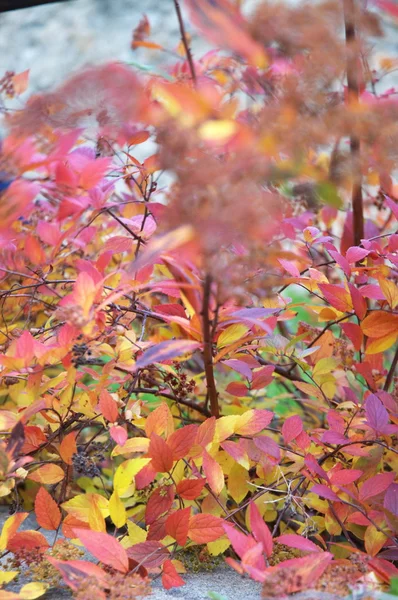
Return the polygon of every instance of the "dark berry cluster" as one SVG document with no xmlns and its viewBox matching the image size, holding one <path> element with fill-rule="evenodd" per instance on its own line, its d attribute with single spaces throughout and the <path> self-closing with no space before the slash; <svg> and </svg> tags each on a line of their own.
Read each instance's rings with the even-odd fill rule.
<svg viewBox="0 0 398 600">
<path fill-rule="evenodd" d="M 101 472 L 94 460 L 90 455 L 88 455 L 84 449 L 80 447 L 77 453 L 73 455 L 72 459 L 74 470 L 75 468 L 76 473 L 90 477 L 99 476 Z"/>
<path fill-rule="evenodd" d="M 76 367 L 83 365 L 90 364 L 94 363 L 96 361 L 89 357 L 93 354 L 86 343 L 77 343 L 72 347 L 72 351 L 73 357 L 71 363 Z"/>
<path fill-rule="evenodd" d="M 175 375 L 171 373 L 167 373 L 164 378 L 165 383 L 169 385 L 177 399 L 180 398 L 184 398 L 193 392 L 195 388 L 195 381 L 192 379 L 188 379 L 187 374 L 182 371 L 181 363 L 174 362 L 173 365 L 176 371 Z"/>
</svg>

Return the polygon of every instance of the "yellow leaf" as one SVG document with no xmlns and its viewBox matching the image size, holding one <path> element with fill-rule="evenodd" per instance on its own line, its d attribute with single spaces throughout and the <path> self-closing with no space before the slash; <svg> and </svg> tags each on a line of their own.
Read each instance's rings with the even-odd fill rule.
<svg viewBox="0 0 398 600">
<path fill-rule="evenodd" d="M 229 547 L 231 543 L 228 538 L 224 537 L 226 538 L 221 538 L 215 541 L 207 543 L 207 547 L 209 554 L 213 556 L 217 556 L 223 553 Z"/>
<path fill-rule="evenodd" d="M 147 536 L 147 532 L 132 521 L 128 520 L 127 522 L 128 536 L 132 546 L 133 545 L 146 541 Z"/>
<path fill-rule="evenodd" d="M 122 455 L 127 455 L 131 453 L 140 452 L 147 452 L 149 447 L 150 440 L 148 438 L 138 437 L 134 437 L 136 438 L 131 438 L 127 440 L 123 446 L 118 445 L 113 449 L 112 453 L 112 457 Z"/>
<path fill-rule="evenodd" d="M 15 578 L 19 573 L 19 571 L 0 571 L 0 586 L 7 584 Z"/>
<path fill-rule="evenodd" d="M 94 493 L 87 493 L 85 494 L 81 494 L 74 497 L 61 505 L 64 510 L 69 514 L 86 523 L 89 523 L 89 516 L 90 512 L 93 508 L 93 505 L 97 505 L 103 518 L 107 518 L 109 515 L 109 501 L 101 495 Z"/>
<path fill-rule="evenodd" d="M 237 123 L 231 120 L 208 120 L 199 127 L 198 133 L 201 138 L 206 141 L 226 142 L 237 132 L 238 128 Z"/>
<path fill-rule="evenodd" d="M 238 504 L 243 500 L 249 491 L 249 487 L 247 482 L 249 478 L 248 471 L 240 465 L 235 463 L 232 468 L 228 476 L 228 483 L 227 485 L 229 493 L 234 500 Z"/>
<path fill-rule="evenodd" d="M 19 593 L 19 597 L 23 600 L 34 600 L 44 595 L 49 587 L 49 584 L 41 582 L 32 582 L 27 584 L 22 587 Z"/>
<path fill-rule="evenodd" d="M 149 458 L 137 458 L 133 459 L 127 460 L 120 464 L 115 473 L 113 484 L 114 485 L 114 489 L 118 494 L 121 498 L 126 494 L 133 481 L 134 476 L 145 466 L 152 460 Z"/>
<path fill-rule="evenodd" d="M 125 507 L 120 498 L 117 492 L 118 491 L 114 491 L 111 496 L 109 503 L 110 516 L 112 521 L 117 528 L 121 528 L 126 524 L 127 518 L 126 511 Z"/>
<path fill-rule="evenodd" d="M 222 332 L 218 338 L 217 343 L 217 348 L 221 348 L 235 342 L 245 335 L 248 332 L 249 328 L 242 324 L 234 324 L 229 326 L 224 330 Z"/>
<path fill-rule="evenodd" d="M 239 419 L 239 417 L 235 415 L 228 416 L 222 417 L 216 421 L 216 430 L 214 438 L 214 442 L 222 442 L 234 433 L 236 425 Z"/>
<path fill-rule="evenodd" d="M 398 288 L 396 284 L 391 280 L 379 277 L 378 281 L 381 289 L 388 303 L 393 310 L 398 305 Z"/>
<path fill-rule="evenodd" d="M 104 517 L 98 504 L 94 499 L 91 503 L 91 508 L 88 514 L 88 521 L 90 529 L 94 531 L 102 532 L 106 533 L 106 525 Z"/>
<path fill-rule="evenodd" d="M 334 358 L 328 357 L 329 358 L 324 358 L 318 361 L 315 366 L 313 370 L 313 377 L 315 378 L 316 376 L 330 374 L 330 372 L 336 368 L 339 362 Z"/>
<path fill-rule="evenodd" d="M 9 540 L 16 532 L 21 523 L 28 517 L 28 513 L 15 513 L 15 514 L 7 518 L 3 526 L 0 538 L 0 552 L 6 549 Z"/>
<path fill-rule="evenodd" d="M 386 535 L 376 529 L 375 525 L 369 525 L 365 532 L 364 540 L 366 552 L 371 556 L 376 556 L 381 549 L 384 545 L 387 539 L 388 539 Z"/>
</svg>

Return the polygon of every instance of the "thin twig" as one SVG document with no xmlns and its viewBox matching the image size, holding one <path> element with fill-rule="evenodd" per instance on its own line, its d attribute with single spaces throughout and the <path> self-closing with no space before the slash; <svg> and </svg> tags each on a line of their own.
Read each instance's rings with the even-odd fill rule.
<svg viewBox="0 0 398 600">
<path fill-rule="evenodd" d="M 193 83 L 195 86 L 197 81 L 195 68 L 193 59 L 190 47 L 188 41 L 186 32 L 182 16 L 179 0 L 173 0 L 179 24 L 181 38 L 186 54 L 187 59 L 189 66 Z"/>
</svg>

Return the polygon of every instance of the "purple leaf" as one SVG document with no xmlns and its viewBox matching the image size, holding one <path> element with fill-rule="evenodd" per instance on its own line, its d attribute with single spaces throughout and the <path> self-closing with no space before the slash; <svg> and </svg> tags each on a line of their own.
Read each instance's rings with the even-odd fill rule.
<svg viewBox="0 0 398 600">
<path fill-rule="evenodd" d="M 374 394 L 370 394 L 366 400 L 365 407 L 365 412 L 368 425 L 377 433 L 385 431 L 389 423 L 389 416 L 387 411 L 380 399 Z"/>
<path fill-rule="evenodd" d="M 201 345 L 197 342 L 189 340 L 171 340 L 162 342 L 153 346 L 146 351 L 144 353 L 137 361 L 135 365 L 135 370 L 147 366 L 152 363 L 165 361 L 187 353 L 191 353 Z"/>
<path fill-rule="evenodd" d="M 318 495 L 319 496 L 331 501 L 336 502 L 334 501 L 341 502 L 340 498 L 329 488 L 325 485 L 321 484 L 315 484 L 309 491 Z"/>
<path fill-rule="evenodd" d="M 392 483 L 387 490 L 385 495 L 384 502 L 384 508 L 394 515 L 398 517 L 398 483 Z"/>
</svg>

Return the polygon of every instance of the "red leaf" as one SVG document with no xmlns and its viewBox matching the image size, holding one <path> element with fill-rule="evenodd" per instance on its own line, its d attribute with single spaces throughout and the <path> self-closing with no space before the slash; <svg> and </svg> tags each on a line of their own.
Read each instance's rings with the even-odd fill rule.
<svg viewBox="0 0 398 600">
<path fill-rule="evenodd" d="M 330 480 L 333 485 L 347 485 L 352 483 L 361 477 L 364 471 L 352 469 L 343 469 L 338 471 L 333 472 L 329 472 Z"/>
<path fill-rule="evenodd" d="M 303 430 L 303 424 L 300 416 L 295 415 L 286 419 L 282 427 L 282 433 L 285 443 L 288 444 L 298 436 Z"/>
<path fill-rule="evenodd" d="M 169 552 L 165 546 L 157 541 L 146 541 L 134 545 L 127 549 L 128 556 L 147 568 L 156 568 L 163 564 L 165 560 L 169 557 Z"/>
<path fill-rule="evenodd" d="M 264 388 L 268 385 L 273 381 L 273 374 L 275 367 L 271 365 L 263 366 L 260 370 L 253 372 L 253 378 L 251 386 L 251 390 L 255 390 Z"/>
<path fill-rule="evenodd" d="M 323 552 L 316 555 L 312 554 L 301 558 L 296 558 L 283 561 L 279 564 L 266 570 L 265 573 L 264 583 L 265 589 L 272 589 L 274 581 L 278 584 L 279 598 L 305 590 L 311 589 L 324 572 L 333 559 L 333 555 L 327 552 Z"/>
<path fill-rule="evenodd" d="M 388 13 L 390 15 L 396 18 L 398 18 L 398 5 L 394 2 L 390 0 L 376 0 L 376 4 L 384 11 Z"/>
<path fill-rule="evenodd" d="M 184 499 L 189 500 L 195 500 L 201 493 L 206 482 L 205 479 L 185 479 L 180 481 L 177 485 L 177 495 Z"/>
<path fill-rule="evenodd" d="M 303 551 L 314 552 L 321 552 L 321 548 L 311 541 L 306 538 L 299 535 L 293 534 L 285 534 L 278 537 L 277 540 L 280 544 L 283 544 L 289 547 L 298 549 Z"/>
<path fill-rule="evenodd" d="M 167 440 L 167 444 L 171 450 L 172 454 L 173 460 L 179 460 L 187 456 L 189 452 L 195 443 L 196 438 L 198 430 L 198 425 L 192 424 L 179 429 L 173 433 L 171 435 Z"/>
<path fill-rule="evenodd" d="M 76 536 L 93 556 L 106 565 L 111 567 L 123 573 L 127 573 L 129 569 L 128 555 L 127 555 L 126 551 L 117 539 L 106 533 L 78 528 L 74 528 L 74 532 Z"/>
<path fill-rule="evenodd" d="M 65 583 L 74 591 L 78 590 L 82 582 L 89 577 L 93 578 L 104 586 L 108 585 L 108 574 L 101 568 L 99 566 L 87 561 L 71 560 L 66 561 L 57 559 L 48 555 L 46 559 L 60 572 Z"/>
<path fill-rule="evenodd" d="M 14 553 L 20 550 L 25 550 L 27 551 L 37 549 L 41 552 L 46 551 L 49 546 L 49 544 L 44 535 L 36 531 L 28 530 L 17 533 L 11 537 L 7 544 L 7 549 Z"/>
<path fill-rule="evenodd" d="M 271 556 L 273 549 L 273 542 L 271 533 L 268 527 L 264 521 L 255 503 L 251 502 L 249 506 L 249 521 L 252 533 L 257 542 L 262 542 L 263 550 L 267 557 Z"/>
<path fill-rule="evenodd" d="M 173 457 L 171 448 L 167 444 L 161 437 L 154 433 L 153 432 L 150 438 L 150 443 L 148 451 L 148 455 L 152 460 L 151 464 L 156 471 L 160 473 L 166 472 L 170 471 L 173 465 Z"/>
<path fill-rule="evenodd" d="M 35 513 L 38 524 L 45 529 L 50 530 L 56 530 L 61 522 L 61 513 L 59 507 L 55 501 L 44 487 L 41 487 L 38 492 L 35 499 Z"/>
<path fill-rule="evenodd" d="M 317 284 L 324 297 L 327 303 L 341 312 L 350 312 L 352 308 L 351 296 L 347 290 L 341 286 L 329 284 Z"/>
<path fill-rule="evenodd" d="M 235 382 L 230 382 L 225 389 L 227 393 L 239 398 L 247 396 L 248 392 L 248 388 L 246 384 L 242 382 L 234 381 Z"/>
<path fill-rule="evenodd" d="M 158 517 L 166 512 L 171 508 L 174 498 L 175 493 L 174 486 L 162 486 L 154 490 L 149 499 L 146 506 L 145 517 L 145 522 L 149 525 L 155 521 Z"/>
<path fill-rule="evenodd" d="M 186 584 L 185 582 L 180 576 L 177 572 L 175 567 L 170 560 L 166 560 L 163 565 L 162 582 L 163 587 L 167 590 L 175 587 L 179 587 Z"/>
<path fill-rule="evenodd" d="M 343 323 L 340 325 L 344 333 L 349 339 L 352 343 L 356 351 L 360 351 L 363 341 L 363 334 L 361 329 L 359 325 L 352 323 Z"/>
<path fill-rule="evenodd" d="M 387 489 L 394 480 L 396 475 L 392 472 L 378 474 L 365 481 L 361 487 L 359 493 L 359 500 L 363 502 L 387 490 Z"/>
<path fill-rule="evenodd" d="M 200 513 L 192 516 L 189 523 L 188 537 L 195 543 L 202 544 L 217 540 L 224 535 L 224 530 L 222 524 L 223 523 L 222 519 L 213 515 Z"/>
<path fill-rule="evenodd" d="M 118 411 L 118 406 L 116 402 L 109 392 L 105 389 L 100 392 L 100 399 L 98 405 L 100 411 L 106 420 L 112 423 L 116 422 L 119 416 Z"/>
<path fill-rule="evenodd" d="M 106 171 L 111 167 L 112 159 L 108 157 L 103 157 L 89 162 L 85 165 L 81 171 L 80 176 L 80 186 L 86 190 L 89 190 L 96 186 L 104 178 Z"/>
<path fill-rule="evenodd" d="M 188 536 L 188 532 L 191 508 L 189 507 L 183 509 L 178 510 L 173 513 L 169 515 L 166 521 L 166 530 L 167 534 L 174 538 L 180 546 L 185 546 Z"/>
<path fill-rule="evenodd" d="M 149 541 L 154 541 L 152 540 L 158 541 L 162 540 L 167 534 L 166 529 L 166 525 L 167 515 L 163 515 L 165 516 L 160 517 L 149 526 L 148 532 L 146 540 Z"/>
</svg>

